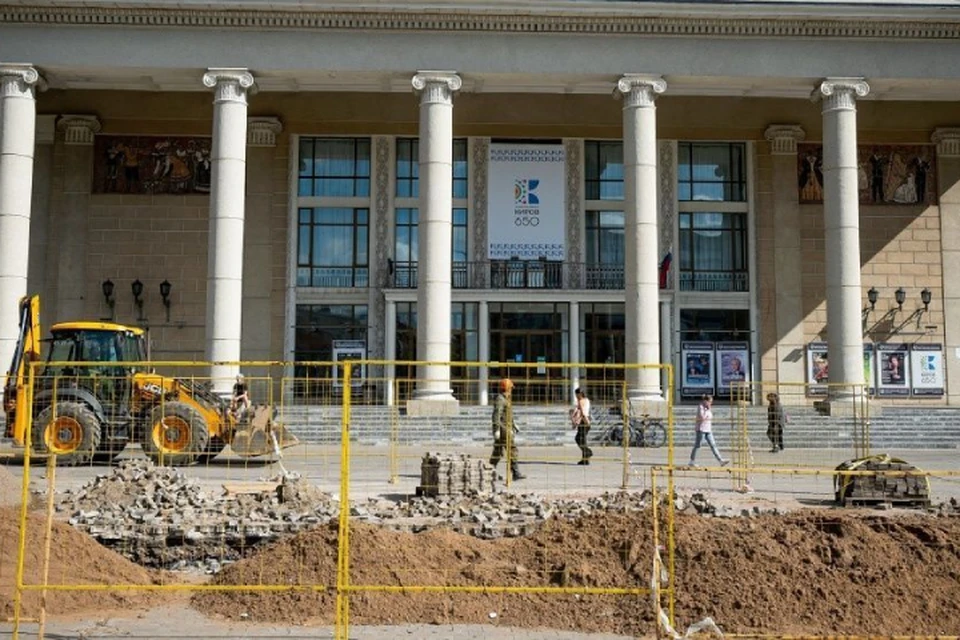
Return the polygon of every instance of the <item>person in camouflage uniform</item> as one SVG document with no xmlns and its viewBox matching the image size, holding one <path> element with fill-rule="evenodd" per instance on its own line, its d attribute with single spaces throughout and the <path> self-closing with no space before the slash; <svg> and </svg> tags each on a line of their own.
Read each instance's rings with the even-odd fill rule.
<svg viewBox="0 0 960 640">
<path fill-rule="evenodd" d="M 512 404 L 512 391 L 514 384 L 510 379 L 505 378 L 500 381 L 500 392 L 495 400 L 492 419 L 492 429 L 494 440 L 494 448 L 489 463 L 496 469 L 506 447 L 507 452 L 513 480 L 520 480 L 526 477 L 519 470 L 517 448 L 513 437 L 518 430 L 513 419 Z"/>
</svg>

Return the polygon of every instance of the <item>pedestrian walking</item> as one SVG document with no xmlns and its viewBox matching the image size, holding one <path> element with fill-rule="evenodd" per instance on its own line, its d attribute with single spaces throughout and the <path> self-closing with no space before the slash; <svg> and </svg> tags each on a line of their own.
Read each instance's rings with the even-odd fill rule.
<svg viewBox="0 0 960 640">
<path fill-rule="evenodd" d="M 713 395 L 703 395 L 697 411 L 695 442 L 691 453 L 689 466 L 694 467 L 697 453 L 704 439 L 710 447 L 713 454 L 721 466 L 725 466 L 730 462 L 721 456 L 714 439 L 712 432 L 712 411 Z"/>
<path fill-rule="evenodd" d="M 508 454 L 508 460 L 513 480 L 520 480 L 526 477 L 519 471 L 518 458 L 518 453 L 514 438 L 518 429 L 513 418 L 512 403 L 512 392 L 514 385 L 511 379 L 505 378 L 499 382 L 500 393 L 495 399 L 492 418 L 492 431 L 494 439 L 493 451 L 489 462 L 495 469 L 503 456 L 505 449 Z"/>
<path fill-rule="evenodd" d="M 767 396 L 768 403 L 767 412 L 767 418 L 768 422 L 767 435 L 771 442 L 772 446 L 771 453 L 776 453 L 784 449 L 783 442 L 783 434 L 784 426 L 787 421 L 787 417 L 777 393 L 769 393 Z"/>
<path fill-rule="evenodd" d="M 577 431 L 575 440 L 581 451 L 581 460 L 577 463 L 580 465 L 590 465 L 590 459 L 593 455 L 592 449 L 587 444 L 587 437 L 591 427 L 590 408 L 590 401 L 581 388 L 575 389 L 576 406 L 571 410 L 571 427 Z"/>
</svg>

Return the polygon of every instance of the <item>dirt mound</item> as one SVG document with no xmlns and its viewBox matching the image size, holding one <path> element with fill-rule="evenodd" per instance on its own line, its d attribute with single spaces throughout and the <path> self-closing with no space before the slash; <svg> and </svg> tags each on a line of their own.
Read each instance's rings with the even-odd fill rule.
<svg viewBox="0 0 960 640">
<path fill-rule="evenodd" d="M 882 634 L 944 634 L 960 627 L 960 520 L 911 514 L 882 516 L 807 510 L 790 515 L 764 515 L 754 518 L 711 518 L 682 514 L 677 517 L 677 620 L 682 627 L 709 614 L 727 633 Z M 593 514 L 576 521 L 550 520 L 531 537 L 487 541 L 442 530 L 410 535 L 360 524 L 351 528 L 351 584 L 493 586 L 645 587 L 649 578 L 652 539 L 647 514 Z M 655 631 L 648 597 L 634 596 L 371 593 L 351 595 L 351 620 L 357 624 L 440 623 L 489 623 L 493 611 L 499 624 L 639 635 Z M 337 530 L 333 524 L 275 543 L 256 556 L 227 567 L 214 581 L 223 584 L 336 584 Z M 336 594 L 306 590 L 281 593 L 204 592 L 193 597 L 195 608 L 227 617 L 287 623 L 331 622 Z"/>
<path fill-rule="evenodd" d="M 16 505 L 20 504 L 22 493 L 22 480 L 4 467 L 0 466 L 0 507 Z"/>
<path fill-rule="evenodd" d="M 86 535 L 65 524 L 54 521 L 52 525 L 48 584 L 126 584 L 147 585 L 154 584 L 159 575 L 136 565 L 102 546 Z M 47 612 L 58 614 L 119 608 L 126 609 L 145 607 L 159 602 L 164 597 L 157 593 L 130 591 L 88 591 L 58 591 L 48 596 Z M 12 615 L 18 551 L 20 511 L 17 507 L 0 508 L 0 618 L 6 618 Z M 43 541 L 45 518 L 42 514 L 31 513 L 28 520 L 24 582 L 28 586 L 42 583 Z M 40 591 L 24 591 L 22 615 L 29 617 L 37 615 Z"/>
</svg>

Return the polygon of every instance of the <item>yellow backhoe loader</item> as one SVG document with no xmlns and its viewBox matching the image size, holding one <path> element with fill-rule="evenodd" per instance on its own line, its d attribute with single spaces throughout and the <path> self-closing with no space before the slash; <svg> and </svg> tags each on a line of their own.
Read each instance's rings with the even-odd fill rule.
<svg viewBox="0 0 960 640">
<path fill-rule="evenodd" d="M 106 322 L 64 322 L 53 325 L 47 360 L 36 368 L 32 400 L 28 396 L 29 364 L 41 360 L 41 338 L 38 296 L 21 299 L 19 337 L 2 398 L 8 436 L 18 446 L 32 445 L 32 451 L 39 454 L 57 454 L 59 463 L 72 465 L 113 459 L 130 442 L 139 442 L 146 454 L 160 464 L 185 465 L 211 460 L 229 444 L 235 454 L 252 457 L 275 453 L 299 441 L 274 419 L 271 407 L 257 406 L 239 416 L 230 409 L 229 402 L 212 391 L 209 384 L 163 376 L 147 370 L 144 330 Z"/>
</svg>

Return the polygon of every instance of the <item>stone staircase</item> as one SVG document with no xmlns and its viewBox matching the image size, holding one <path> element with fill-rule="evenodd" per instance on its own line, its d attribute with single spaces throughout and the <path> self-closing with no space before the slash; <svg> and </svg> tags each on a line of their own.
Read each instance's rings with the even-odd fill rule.
<svg viewBox="0 0 960 640">
<path fill-rule="evenodd" d="M 401 444 L 490 444 L 491 407 L 462 406 L 458 417 L 414 418 L 406 416 L 401 407 L 356 406 L 351 408 L 351 441 L 364 444 L 388 444 L 393 436 Z M 871 448 L 876 449 L 939 449 L 960 447 L 960 408 L 885 407 L 882 414 L 870 419 Z M 851 448 L 854 431 L 852 418 L 823 416 L 811 407 L 789 407 L 790 422 L 784 429 L 785 445 L 791 448 Z M 568 421 L 567 406 L 515 406 L 515 418 L 521 430 L 517 442 L 531 445 L 573 445 L 573 434 Z M 285 406 L 279 419 L 304 442 L 334 444 L 341 439 L 341 409 L 337 406 Z M 692 447 L 696 406 L 679 404 L 674 411 L 675 428 L 674 439 L 678 447 Z M 754 446 L 766 446 L 766 407 L 758 406 L 747 409 L 749 437 Z M 735 421 L 731 407 L 718 404 L 714 408 L 714 429 L 720 439 L 728 440 Z M 601 407 L 594 407 L 594 426 L 590 438 L 596 438 L 609 426 L 620 423 L 620 417 Z"/>
</svg>

